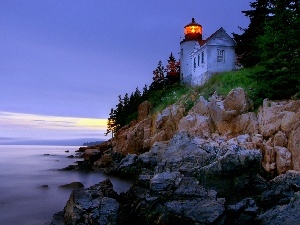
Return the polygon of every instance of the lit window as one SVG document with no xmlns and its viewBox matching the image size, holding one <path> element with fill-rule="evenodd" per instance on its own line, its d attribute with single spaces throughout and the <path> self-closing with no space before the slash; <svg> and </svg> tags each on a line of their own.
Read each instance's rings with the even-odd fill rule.
<svg viewBox="0 0 300 225">
<path fill-rule="evenodd" d="M 201 55 L 201 62 L 203 65 L 204 61 L 204 52 L 202 52 Z"/>
<path fill-rule="evenodd" d="M 225 50 L 219 50 L 218 48 L 217 53 L 217 62 L 225 62 Z"/>
</svg>

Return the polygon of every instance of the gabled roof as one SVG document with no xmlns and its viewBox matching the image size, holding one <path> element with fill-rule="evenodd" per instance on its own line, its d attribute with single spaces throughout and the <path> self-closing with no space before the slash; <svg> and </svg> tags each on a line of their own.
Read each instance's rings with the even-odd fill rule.
<svg viewBox="0 0 300 225">
<path fill-rule="evenodd" d="M 231 46 L 236 46 L 236 42 L 227 34 L 225 30 L 222 27 L 219 29 L 211 35 L 205 40 L 200 40 L 199 43 L 201 47 L 204 45 L 209 45 L 214 38 L 218 36 L 220 34 L 224 36 L 231 44 Z"/>
<path fill-rule="evenodd" d="M 200 50 L 199 48 L 195 51 L 194 51 L 190 54 L 193 55 L 197 52 L 199 51 L 204 47 L 210 45 L 217 45 L 213 43 L 213 40 L 219 36 L 217 35 L 221 35 L 228 41 L 229 45 L 228 46 L 234 47 L 236 46 L 236 42 L 227 34 L 225 30 L 222 27 L 216 31 L 205 40 L 199 40 L 198 42 L 200 45 Z"/>
</svg>

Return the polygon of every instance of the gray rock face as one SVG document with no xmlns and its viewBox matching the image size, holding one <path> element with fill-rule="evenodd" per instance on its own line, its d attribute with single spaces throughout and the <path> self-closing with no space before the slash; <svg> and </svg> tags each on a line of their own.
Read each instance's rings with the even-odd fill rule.
<svg viewBox="0 0 300 225">
<path fill-rule="evenodd" d="M 300 191 L 300 172 L 298 171 L 287 171 L 286 173 L 278 176 L 269 182 L 268 186 L 262 193 L 258 199 L 263 208 L 268 209 L 274 206 L 275 205 L 282 205 L 287 204 L 289 203 L 291 198 L 293 197 L 295 192 Z"/>
<path fill-rule="evenodd" d="M 258 221 L 262 224 L 267 225 L 285 225 L 300 224 L 300 216 L 299 212 L 300 206 L 300 192 L 296 192 L 291 200 L 289 204 L 276 206 L 269 210 L 264 213 L 258 217 Z"/>
<path fill-rule="evenodd" d="M 129 154 L 124 158 L 122 159 L 119 165 L 120 170 L 121 169 L 125 167 L 125 168 L 128 167 L 129 167 L 134 164 L 137 159 L 137 155 L 135 154 Z"/>
<path fill-rule="evenodd" d="M 217 151 L 220 150 L 213 147 L 214 146 L 202 145 L 198 138 L 191 137 L 185 133 L 177 133 L 172 139 L 168 145 L 166 150 L 162 154 L 161 159 L 158 160 L 157 172 L 170 171 L 178 171 L 186 175 L 189 175 L 194 172 L 195 168 L 205 166 L 209 164 L 213 160 L 217 157 L 220 152 Z"/>
<path fill-rule="evenodd" d="M 239 192 L 243 189 L 251 189 L 252 176 L 254 176 L 260 170 L 262 154 L 259 150 L 247 150 L 237 145 L 226 146 L 222 148 L 209 145 L 202 142 L 197 138 L 190 136 L 185 133 L 177 133 L 169 143 L 166 149 L 162 154 L 161 159 L 157 159 L 156 173 L 161 173 L 167 171 L 174 172 L 176 171 L 181 173 L 186 176 L 192 176 L 197 178 L 200 182 L 200 184 L 209 189 L 213 189 L 220 193 L 233 192 Z"/>
<path fill-rule="evenodd" d="M 197 199 L 189 200 L 181 200 L 173 201 L 165 203 L 165 206 L 167 210 L 171 213 L 183 216 L 193 220 L 195 223 L 206 224 L 213 224 L 218 221 L 221 217 L 225 210 L 224 203 L 224 199 L 219 199 L 215 200 L 204 198 L 206 199 L 200 198 L 195 198 Z"/>
<path fill-rule="evenodd" d="M 71 195 L 64 209 L 64 219 L 65 225 L 91 224 L 97 224 L 101 225 L 112 224 L 117 224 L 118 211 L 119 207 L 119 203 L 114 199 L 118 194 L 113 191 L 111 182 L 108 179 L 98 184 L 86 189 L 74 190 Z"/>
<path fill-rule="evenodd" d="M 152 193 L 157 194 L 166 194 L 172 192 L 179 184 L 181 180 L 182 175 L 178 172 L 162 172 L 164 173 L 156 174 L 150 181 L 150 189 Z"/>
</svg>

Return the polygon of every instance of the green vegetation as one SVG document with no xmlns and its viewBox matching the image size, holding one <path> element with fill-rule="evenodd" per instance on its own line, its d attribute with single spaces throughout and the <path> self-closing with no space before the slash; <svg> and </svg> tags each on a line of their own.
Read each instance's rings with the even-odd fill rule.
<svg viewBox="0 0 300 225">
<path fill-rule="evenodd" d="M 152 114 L 162 110 L 168 106 L 177 102 L 183 104 L 188 111 L 193 106 L 201 94 L 206 99 L 214 93 L 225 96 L 234 88 L 241 87 L 246 91 L 248 95 L 254 102 L 255 108 L 258 108 L 264 98 L 276 100 L 295 98 L 300 98 L 300 0 L 257 0 L 250 3 L 251 10 L 242 12 L 251 20 L 247 29 L 241 28 L 243 32 L 241 35 L 234 34 L 234 38 L 237 43 L 236 51 L 238 63 L 245 68 L 237 71 L 217 74 L 213 75 L 209 81 L 203 86 L 190 88 L 179 84 L 180 64 L 174 57 L 172 53 L 167 61 L 167 65 L 165 68 L 160 60 L 157 67 L 153 72 L 153 81 L 149 88 L 145 87 L 142 94 L 138 89 L 128 97 L 127 92 L 124 97 L 119 96 L 119 102 L 115 109 L 112 108 L 108 122 L 107 134 L 113 133 L 131 121 L 137 118 L 138 105 L 147 99 L 153 106 Z"/>
<path fill-rule="evenodd" d="M 245 68 L 235 71 L 222 73 L 213 75 L 209 81 L 205 85 L 196 88 L 196 92 L 200 95 L 207 99 L 209 97 L 214 93 L 220 95 L 225 96 L 233 89 L 239 87 L 243 88 L 251 99 L 253 100 L 256 108 L 261 104 L 263 99 L 259 98 L 255 95 L 255 91 L 258 86 L 258 82 L 250 78 L 254 74 L 262 70 L 262 67 L 256 67 L 252 68 Z"/>
<path fill-rule="evenodd" d="M 189 91 L 189 88 L 180 84 L 176 83 L 177 84 L 170 85 L 161 90 L 154 90 L 149 93 L 148 101 L 152 104 L 153 110 L 152 108 L 152 113 L 159 112 L 157 111 L 161 111 L 164 109 L 168 106 L 173 104 L 176 102 L 184 95 Z"/>
<path fill-rule="evenodd" d="M 250 23 L 247 29 L 241 29 L 245 32 L 240 35 L 235 34 L 234 37 L 237 42 L 237 52 L 240 63 L 247 67 L 260 66 L 261 69 L 253 73 L 248 77 L 257 83 L 256 87 L 253 91 L 256 100 L 267 98 L 275 100 L 288 99 L 300 93 L 300 37 L 300 0 L 257 0 L 249 4 L 252 9 L 247 11 L 242 12 L 250 19 Z"/>
</svg>

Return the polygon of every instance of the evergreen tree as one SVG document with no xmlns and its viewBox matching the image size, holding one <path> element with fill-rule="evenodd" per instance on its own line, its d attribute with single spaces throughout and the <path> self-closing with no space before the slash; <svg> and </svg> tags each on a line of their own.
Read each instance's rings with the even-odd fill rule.
<svg viewBox="0 0 300 225">
<path fill-rule="evenodd" d="M 243 29 L 245 28 L 240 28 L 244 33 L 240 35 L 234 33 L 233 35 L 234 39 L 237 43 L 236 53 L 237 55 L 237 59 L 239 63 L 246 67 L 251 67 L 255 65 L 260 62 L 260 56 L 259 54 L 260 50 L 257 45 L 257 37 L 258 37 L 264 34 L 264 23 L 268 20 L 269 14 L 269 10 L 270 0 L 258 0 L 250 3 L 251 10 L 245 11 L 241 11 L 250 19 L 250 23 L 247 29 Z"/>
<path fill-rule="evenodd" d="M 172 53 L 171 51 L 171 53 L 168 60 L 167 61 L 168 63 L 165 70 L 167 79 L 169 80 L 169 84 L 173 84 L 179 82 L 180 80 L 180 63 L 179 61 L 177 62 Z"/>
<path fill-rule="evenodd" d="M 153 71 L 153 81 L 152 85 L 154 89 L 160 89 L 164 87 L 164 77 L 165 79 L 164 72 L 165 70 L 163 65 L 162 62 L 163 61 L 159 61 L 157 68 Z"/>
<path fill-rule="evenodd" d="M 285 99 L 290 97 L 300 91 L 300 29 L 299 0 L 270 0 L 270 18 L 264 25 L 265 33 L 258 38 L 258 48 L 260 49 L 261 65 L 263 66 L 263 70 L 251 76 L 258 82 L 259 87 L 256 93 L 257 97 L 275 99 Z"/>
<path fill-rule="evenodd" d="M 113 108 L 111 108 L 111 113 L 110 111 L 109 117 L 107 121 L 107 130 L 105 134 L 106 137 L 110 132 L 112 134 L 112 138 L 114 134 L 117 130 L 117 126 L 115 122 L 116 118 L 115 120 L 115 112 Z"/>
</svg>

